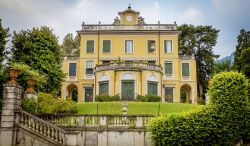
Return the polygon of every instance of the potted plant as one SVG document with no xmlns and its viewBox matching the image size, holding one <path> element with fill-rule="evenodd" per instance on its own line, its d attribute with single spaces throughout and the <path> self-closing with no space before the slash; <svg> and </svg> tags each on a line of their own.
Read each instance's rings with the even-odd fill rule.
<svg viewBox="0 0 250 146">
<path fill-rule="evenodd" d="M 16 79 L 18 76 L 19 70 L 15 68 L 10 68 L 9 70 L 9 74 L 11 79 L 8 83 L 9 85 L 16 86 L 18 85 L 16 81 Z"/>
</svg>

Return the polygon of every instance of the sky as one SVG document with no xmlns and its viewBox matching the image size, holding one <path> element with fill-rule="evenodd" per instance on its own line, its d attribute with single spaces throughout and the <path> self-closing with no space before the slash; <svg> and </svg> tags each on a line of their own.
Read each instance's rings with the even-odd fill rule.
<svg viewBox="0 0 250 146">
<path fill-rule="evenodd" d="M 76 34 L 76 30 L 80 30 L 83 21 L 87 24 L 97 24 L 99 21 L 103 24 L 112 24 L 116 16 L 118 16 L 118 12 L 127 9 L 130 2 L 132 9 L 139 11 L 141 16 L 145 18 L 145 23 L 157 23 L 159 20 L 161 24 L 165 23 L 169 24 L 175 22 L 179 25 L 186 23 L 186 24 L 201 25 L 211 25 L 215 28 L 220 30 L 216 46 L 214 48 L 214 52 L 222 57 L 228 56 L 235 51 L 235 47 L 237 43 L 237 37 L 241 29 L 250 30 L 250 0 L 0 0 L 0 17 L 2 20 L 3 27 L 10 27 L 11 32 L 16 31 L 31 29 L 34 27 L 47 26 L 53 29 L 53 33 L 58 37 L 60 44 L 67 33 L 71 33 Z"/>
</svg>

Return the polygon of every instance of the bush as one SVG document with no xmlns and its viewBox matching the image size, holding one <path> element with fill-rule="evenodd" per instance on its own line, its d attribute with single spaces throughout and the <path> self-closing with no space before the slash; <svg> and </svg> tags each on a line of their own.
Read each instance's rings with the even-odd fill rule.
<svg viewBox="0 0 250 146">
<path fill-rule="evenodd" d="M 99 95 L 95 97 L 95 101 L 98 102 L 105 102 L 116 101 L 120 101 L 120 96 L 118 94 L 113 96 L 108 95 L 104 94 L 103 95 Z"/>
<path fill-rule="evenodd" d="M 145 96 L 141 95 L 137 95 L 137 97 L 136 97 L 138 101 L 145 102 L 147 102 L 147 98 Z"/>
<path fill-rule="evenodd" d="M 37 112 L 37 101 L 34 99 L 24 98 L 23 100 L 22 98 L 21 105 L 23 110 L 33 114 Z"/>
<path fill-rule="evenodd" d="M 34 99 L 30 99 L 24 98 L 22 101 L 22 109 L 30 113 L 45 114 L 57 114 L 61 113 L 74 114 L 77 112 L 77 107 L 76 102 L 75 102 L 70 99 L 66 99 L 66 100 L 54 98 L 55 97 L 51 94 L 43 93 L 42 92 L 38 94 L 38 98 L 37 103 Z"/>
<path fill-rule="evenodd" d="M 161 97 L 156 95 L 146 95 L 145 97 L 147 100 L 147 102 L 159 102 L 161 99 Z"/>
<path fill-rule="evenodd" d="M 141 95 L 137 95 L 137 100 L 143 102 L 159 102 L 161 98 L 160 96 L 154 95 L 144 95 L 146 96 Z"/>
<path fill-rule="evenodd" d="M 195 111 L 191 113 L 179 114 L 175 114 L 169 115 L 165 117 L 160 117 L 153 119 L 150 124 L 150 130 L 152 133 L 152 140 L 155 145 L 234 145 L 238 141 L 245 138 L 249 137 L 250 126 L 250 112 L 249 108 L 247 104 L 247 96 L 248 80 L 241 73 L 233 72 L 222 72 L 222 73 L 215 75 L 209 85 L 209 94 L 211 102 L 202 109 Z"/>
</svg>

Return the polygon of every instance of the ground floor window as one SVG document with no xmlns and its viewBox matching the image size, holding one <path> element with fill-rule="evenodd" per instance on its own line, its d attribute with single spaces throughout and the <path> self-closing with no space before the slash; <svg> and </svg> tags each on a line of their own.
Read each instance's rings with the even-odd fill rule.
<svg viewBox="0 0 250 146">
<path fill-rule="evenodd" d="M 165 87 L 165 98 L 167 102 L 173 102 L 173 87 Z"/>
<path fill-rule="evenodd" d="M 99 95 L 105 95 L 103 94 L 108 95 L 109 95 L 109 82 L 107 81 L 101 81 L 103 82 L 99 82 Z"/>
<path fill-rule="evenodd" d="M 135 84 L 134 80 L 123 80 L 121 83 L 121 96 L 122 100 L 132 100 L 134 99 L 135 91 Z"/>
<path fill-rule="evenodd" d="M 148 84 L 147 88 L 148 86 L 147 93 L 147 94 L 152 95 L 158 95 L 158 82 L 156 82 L 148 81 L 147 86 Z"/>
</svg>

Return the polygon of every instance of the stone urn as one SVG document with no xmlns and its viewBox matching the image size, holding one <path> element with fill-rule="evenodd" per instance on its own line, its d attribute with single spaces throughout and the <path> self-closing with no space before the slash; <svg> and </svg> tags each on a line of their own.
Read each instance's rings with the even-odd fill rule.
<svg viewBox="0 0 250 146">
<path fill-rule="evenodd" d="M 28 84 L 28 90 L 27 88 L 26 93 L 32 93 L 32 94 L 37 92 L 34 90 L 35 83 L 36 85 L 36 80 L 31 78 L 27 80 L 29 81 L 27 82 Z"/>
<path fill-rule="evenodd" d="M 126 115 L 128 110 L 127 106 L 129 105 L 126 103 L 122 103 L 122 111 L 123 115 Z"/>
<path fill-rule="evenodd" d="M 17 69 L 11 68 L 9 69 L 9 73 L 11 80 L 7 83 L 12 86 L 17 86 L 18 85 L 16 81 L 16 80 L 18 76 L 19 70 Z"/>
</svg>

